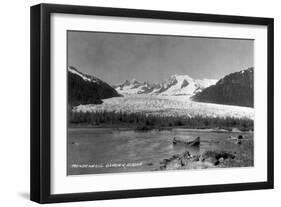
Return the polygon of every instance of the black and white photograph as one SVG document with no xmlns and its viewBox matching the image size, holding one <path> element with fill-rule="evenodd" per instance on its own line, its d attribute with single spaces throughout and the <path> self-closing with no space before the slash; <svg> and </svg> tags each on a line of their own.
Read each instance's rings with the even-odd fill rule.
<svg viewBox="0 0 281 207">
<path fill-rule="evenodd" d="M 236 39 L 216 37 L 177 36 L 171 35 L 116 33 L 88 31 L 78 31 L 68 30 L 67 36 L 67 175 L 141 172 L 148 171 L 155 172 L 173 170 L 207 170 L 215 168 L 227 168 L 254 167 L 254 39 Z"/>
</svg>

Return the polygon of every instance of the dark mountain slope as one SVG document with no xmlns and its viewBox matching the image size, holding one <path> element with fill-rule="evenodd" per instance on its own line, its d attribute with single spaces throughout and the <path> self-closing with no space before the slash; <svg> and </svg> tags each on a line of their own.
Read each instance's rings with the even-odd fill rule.
<svg viewBox="0 0 281 207">
<path fill-rule="evenodd" d="M 242 106 L 253 107 L 254 103 L 253 68 L 248 68 L 247 70 L 243 70 L 239 72 L 232 73 L 219 80 L 216 84 L 206 88 L 201 92 L 196 94 L 191 98 L 195 101 L 202 102 L 216 103 L 220 104 L 235 105 Z"/>
<path fill-rule="evenodd" d="M 82 104 L 101 104 L 103 99 L 120 96 L 116 91 L 115 89 L 105 82 L 95 77 L 84 74 L 80 72 L 75 68 L 73 67 L 69 67 L 68 70 L 68 103 L 72 106 L 74 106 Z"/>
</svg>

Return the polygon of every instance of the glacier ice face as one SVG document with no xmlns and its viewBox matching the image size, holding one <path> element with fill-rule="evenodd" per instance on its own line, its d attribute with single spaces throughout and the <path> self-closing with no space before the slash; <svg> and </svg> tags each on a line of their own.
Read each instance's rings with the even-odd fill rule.
<svg viewBox="0 0 281 207">
<path fill-rule="evenodd" d="M 159 96 L 144 94 L 140 95 L 134 95 L 122 97 L 117 97 L 106 99 L 104 99 L 102 104 L 98 105 L 91 104 L 87 105 L 81 105 L 74 107 L 73 111 L 86 112 L 92 112 L 103 111 L 118 112 L 135 113 L 142 112 L 148 114 L 162 116 L 184 116 L 193 117 L 198 115 L 205 117 L 222 117 L 245 118 L 254 119 L 254 109 L 249 107 L 245 107 L 226 105 L 206 103 L 194 102 L 190 100 L 187 96 Z"/>
</svg>

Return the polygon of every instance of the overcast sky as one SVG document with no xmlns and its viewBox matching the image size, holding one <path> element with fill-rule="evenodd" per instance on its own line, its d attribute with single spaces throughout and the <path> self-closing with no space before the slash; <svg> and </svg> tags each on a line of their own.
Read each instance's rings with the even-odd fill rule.
<svg viewBox="0 0 281 207">
<path fill-rule="evenodd" d="M 253 54 L 254 40 L 249 40 L 210 38 L 183 37 L 171 36 L 144 35 L 132 34 L 109 33 L 87 32 L 82 32 L 68 31 L 68 65 L 76 67 L 80 71 L 87 74 L 93 75 L 111 84 L 121 83 L 125 80 L 136 79 L 140 81 L 157 82 L 165 80 L 173 74 L 186 74 L 193 78 L 198 79 L 208 78 L 215 79 L 219 79 L 227 74 L 254 66 Z"/>
</svg>

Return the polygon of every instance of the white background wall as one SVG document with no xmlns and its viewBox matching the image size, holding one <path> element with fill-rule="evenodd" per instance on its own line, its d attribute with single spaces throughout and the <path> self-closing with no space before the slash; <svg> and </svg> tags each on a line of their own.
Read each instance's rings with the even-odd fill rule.
<svg viewBox="0 0 281 207">
<path fill-rule="evenodd" d="M 280 119 L 280 113 L 281 97 L 280 66 L 281 62 L 278 58 L 281 54 L 280 48 L 281 26 L 281 19 L 280 4 L 278 0 L 251 1 L 249 0 L 201 0 L 192 1 L 182 0 L 164 0 L 160 1 L 144 0 L 75 0 L 39 1 L 35 0 L 27 1 L 19 0 L 1 1 L 1 10 L 0 67 L 0 167 L 0 206 L 35 206 L 38 205 L 28 200 L 29 196 L 29 123 L 29 96 L 29 6 L 42 2 L 49 3 L 76 4 L 98 6 L 122 7 L 142 9 L 167 10 L 189 12 L 222 14 L 252 16 L 271 17 L 275 18 L 275 132 L 275 190 L 265 190 L 241 192 L 219 193 L 163 197 L 128 199 L 108 201 L 56 204 L 52 206 L 90 206 L 94 205 L 99 206 L 171 206 L 178 205 L 187 206 L 229 206 L 251 206 L 258 205 L 263 206 L 268 205 L 277 206 L 281 201 L 281 168 L 280 157 L 281 153 L 279 149 L 281 142 L 279 138 L 281 134 Z"/>
</svg>

